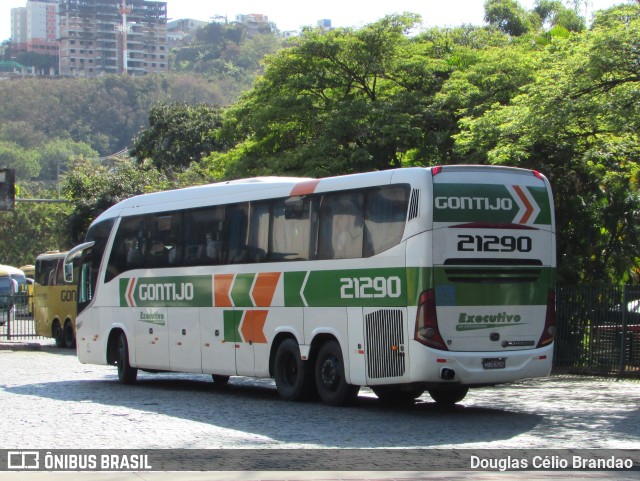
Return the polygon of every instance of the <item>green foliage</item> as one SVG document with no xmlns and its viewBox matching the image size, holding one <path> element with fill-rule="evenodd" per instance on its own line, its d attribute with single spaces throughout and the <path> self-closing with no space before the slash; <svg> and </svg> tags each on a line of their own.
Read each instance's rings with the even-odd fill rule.
<svg viewBox="0 0 640 481">
<path fill-rule="evenodd" d="M 34 264 L 37 255 L 50 250 L 65 249 L 71 247 L 74 243 L 66 236 L 66 232 L 61 226 L 65 225 L 71 209 L 69 204 L 28 203 L 17 201 L 14 212 L 0 212 L 0 264 L 6 264 L 18 267 L 27 264 Z M 30 197 L 36 195 L 44 197 L 50 197 L 52 193 L 32 191 L 21 189 L 21 196 Z"/>
<path fill-rule="evenodd" d="M 640 45 L 640 7 L 625 8 L 624 22 L 612 20 L 619 17 L 620 11 L 614 10 L 600 18 L 600 25 L 581 36 L 558 39 L 549 46 L 533 81 L 507 105 L 497 104 L 477 118 L 467 117 L 461 120 L 461 132 L 456 137 L 456 147 L 461 154 L 471 156 L 475 161 L 528 167 L 541 170 L 549 176 L 555 191 L 557 208 L 559 271 L 561 279 L 572 282 L 583 281 L 590 282 L 627 280 L 631 267 L 636 264 L 640 241 L 638 178 L 640 145 L 638 136 L 640 71 L 636 60 Z"/>
<path fill-rule="evenodd" d="M 185 104 L 168 104 L 160 103 L 152 108 L 149 115 L 149 127 L 141 132 L 135 140 L 134 148 L 129 153 L 143 163 L 147 158 L 155 168 L 163 172 L 170 178 L 174 178 L 175 173 L 184 170 L 193 163 L 197 163 L 205 156 L 214 151 L 221 150 L 225 145 L 219 140 L 219 132 L 221 125 L 221 109 L 203 104 L 192 106 Z"/>
<path fill-rule="evenodd" d="M 95 79 L 58 79 L 54 81 L 43 79 L 24 79 L 14 82 L 0 82 L 0 136 L 8 123 L 24 127 L 26 131 L 48 139 L 71 139 L 75 142 L 83 142 L 103 156 L 117 152 L 129 146 L 133 135 L 145 125 L 150 108 L 160 101 L 169 102 L 209 103 L 221 105 L 229 102 L 233 98 L 225 98 L 216 87 L 199 78 L 189 74 L 176 75 L 158 75 L 141 77 L 112 76 Z M 20 142 L 25 142 L 22 147 L 28 147 L 29 135 L 19 135 Z"/>
<path fill-rule="evenodd" d="M 77 243 L 82 240 L 91 222 L 101 213 L 118 202 L 132 196 L 167 189 L 170 185 L 165 177 L 157 170 L 145 165 L 140 165 L 129 160 L 119 160 L 113 165 L 106 167 L 90 161 L 79 161 L 74 166 L 65 176 L 62 190 L 65 197 L 70 200 L 73 206 L 71 214 L 66 226 L 67 230 L 66 234 Z"/>
<path fill-rule="evenodd" d="M 282 40 L 270 31 L 249 35 L 245 26 L 239 23 L 226 23 L 212 22 L 197 30 L 194 41 L 188 45 L 176 49 L 172 55 L 172 68 L 180 72 L 194 72 L 204 76 L 220 85 L 234 97 L 249 89 L 256 77 L 262 73 L 262 61 L 266 55 L 274 53 L 282 48 Z"/>
<path fill-rule="evenodd" d="M 516 0 L 486 0 L 484 5 L 485 13 L 484 19 L 488 24 L 497 28 L 507 34 L 516 37 L 526 34 L 533 28 L 528 14 Z"/>
</svg>

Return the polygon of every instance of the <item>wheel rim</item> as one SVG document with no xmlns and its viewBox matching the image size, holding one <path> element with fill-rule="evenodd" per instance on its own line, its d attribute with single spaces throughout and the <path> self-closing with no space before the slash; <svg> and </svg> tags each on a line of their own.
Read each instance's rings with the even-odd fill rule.
<svg viewBox="0 0 640 481">
<path fill-rule="evenodd" d="M 326 358 L 322 364 L 321 369 L 321 381 L 324 387 L 330 390 L 335 390 L 339 383 L 340 378 L 339 373 L 338 362 L 336 358 Z"/>
</svg>

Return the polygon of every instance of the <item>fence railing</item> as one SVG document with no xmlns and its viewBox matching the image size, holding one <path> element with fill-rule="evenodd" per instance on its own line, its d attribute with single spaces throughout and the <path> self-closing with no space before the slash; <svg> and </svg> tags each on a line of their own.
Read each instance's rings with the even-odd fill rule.
<svg viewBox="0 0 640 481">
<path fill-rule="evenodd" d="M 0 340 L 34 340 L 43 338 L 36 335 L 35 324 L 33 316 L 33 297 L 26 294 L 17 294 L 12 296 L 0 295 Z"/>
<path fill-rule="evenodd" d="M 640 286 L 560 286 L 557 290 L 557 323 L 558 329 L 554 357 L 554 371 L 604 375 L 613 375 L 640 376 Z"/>
</svg>

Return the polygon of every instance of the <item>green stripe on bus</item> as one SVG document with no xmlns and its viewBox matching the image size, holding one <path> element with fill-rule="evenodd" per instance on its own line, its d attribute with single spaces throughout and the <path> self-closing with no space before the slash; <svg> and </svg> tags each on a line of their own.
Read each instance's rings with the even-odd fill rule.
<svg viewBox="0 0 640 481">
<path fill-rule="evenodd" d="M 433 207 L 434 222 L 475 222 L 498 223 L 516 223 L 520 222 L 519 216 L 521 199 L 516 199 L 507 186 L 499 184 L 476 184 L 436 183 L 433 187 L 434 202 Z M 547 189 L 543 187 L 522 186 L 520 188 L 532 203 L 532 208 L 540 208 L 535 218 L 530 220 L 533 224 L 544 225 L 551 225 L 551 212 Z"/>
<path fill-rule="evenodd" d="M 239 327 L 242 319 L 243 311 L 225 310 L 223 313 L 224 335 L 224 342 L 241 342 L 241 337 L 239 331 Z"/>
<path fill-rule="evenodd" d="M 235 306 L 238 307 L 254 307 L 254 305 L 250 295 L 251 288 L 253 284 L 256 275 L 244 273 L 245 274 L 237 274 L 231 291 L 231 297 Z"/>
<path fill-rule="evenodd" d="M 130 279 L 120 279 L 120 306 L 129 306 L 129 299 L 138 307 L 212 307 L 212 276 L 208 275 L 200 276 L 141 277 L 135 279 L 135 284 L 128 293 Z"/>
</svg>

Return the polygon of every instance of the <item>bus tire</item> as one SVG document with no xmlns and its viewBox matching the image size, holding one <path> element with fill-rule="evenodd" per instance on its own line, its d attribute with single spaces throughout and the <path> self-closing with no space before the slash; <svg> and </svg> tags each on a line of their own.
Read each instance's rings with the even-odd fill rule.
<svg viewBox="0 0 640 481">
<path fill-rule="evenodd" d="M 56 347 L 60 348 L 65 347 L 64 334 L 59 322 L 56 319 L 52 324 L 52 337 L 54 338 Z"/>
<path fill-rule="evenodd" d="M 453 385 L 451 386 L 445 386 L 436 388 L 428 389 L 429 394 L 437 404 L 445 406 L 451 406 L 463 400 L 468 392 L 469 388 L 465 386 L 457 386 Z"/>
<path fill-rule="evenodd" d="M 222 375 L 212 374 L 212 379 L 216 386 L 223 386 L 227 384 L 229 382 L 230 376 L 224 375 Z"/>
<path fill-rule="evenodd" d="M 130 365 L 127 339 L 125 334 L 121 332 L 118 337 L 117 342 L 117 358 L 116 362 L 117 366 L 118 376 L 120 383 L 127 385 L 135 383 L 138 370 Z"/>
<path fill-rule="evenodd" d="M 63 331 L 64 344 L 66 348 L 72 349 L 76 347 L 76 343 L 74 330 L 71 321 L 66 321 Z"/>
<path fill-rule="evenodd" d="M 401 388 L 396 386 L 372 386 L 371 389 L 383 403 L 395 405 L 404 404 L 411 404 L 424 393 L 424 389 L 412 387 Z"/>
<path fill-rule="evenodd" d="M 313 374 L 310 369 L 309 364 L 301 359 L 300 351 L 297 341 L 291 338 L 287 338 L 278 346 L 274 361 L 274 376 L 278 393 L 283 399 L 291 401 L 303 401 L 308 399 L 310 395 L 309 385 L 313 382 Z"/>
<path fill-rule="evenodd" d="M 318 353 L 315 366 L 315 379 L 317 391 L 321 401 L 325 404 L 335 406 L 342 406 L 350 404 L 356 399 L 360 386 L 348 384 L 345 377 L 344 363 L 341 349 L 339 343 L 331 339 L 323 344 Z"/>
</svg>

